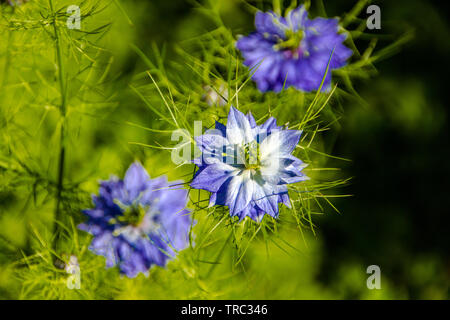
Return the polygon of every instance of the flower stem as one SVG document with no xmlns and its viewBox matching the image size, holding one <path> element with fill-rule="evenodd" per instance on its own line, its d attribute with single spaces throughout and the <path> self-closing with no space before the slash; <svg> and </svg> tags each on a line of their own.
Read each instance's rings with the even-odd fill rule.
<svg viewBox="0 0 450 320">
<path fill-rule="evenodd" d="M 233 235 L 233 231 L 231 228 L 231 230 L 223 245 L 219 251 L 217 255 L 214 260 L 217 263 L 212 264 L 206 274 L 205 279 L 208 279 L 214 270 L 217 265 L 219 264 L 218 262 L 220 258 L 223 254 L 228 243 Z"/>
<path fill-rule="evenodd" d="M 66 87 L 64 77 L 64 66 L 62 62 L 61 42 L 57 25 L 56 15 L 54 10 L 53 1 L 49 0 L 49 4 L 52 16 L 53 16 L 53 25 L 55 41 L 55 46 L 59 81 L 61 97 L 61 101 L 60 110 L 62 119 L 60 129 L 60 144 L 58 168 L 56 204 L 55 208 L 53 237 L 52 248 L 55 253 L 56 251 L 61 230 L 58 224 L 61 214 L 61 204 L 63 187 L 64 177 L 65 149 L 65 145 L 64 136 L 65 132 L 64 127 L 65 127 L 66 105 Z"/>
<path fill-rule="evenodd" d="M 281 9 L 280 0 L 273 0 L 273 10 L 276 14 L 281 15 Z"/>
<path fill-rule="evenodd" d="M 0 84 L 0 89 L 4 89 L 3 88 L 6 84 L 7 79 L 10 68 L 11 56 L 11 50 L 10 50 L 12 42 L 13 42 L 13 31 L 9 30 L 8 29 L 7 46 L 6 55 L 3 73 Z"/>
</svg>

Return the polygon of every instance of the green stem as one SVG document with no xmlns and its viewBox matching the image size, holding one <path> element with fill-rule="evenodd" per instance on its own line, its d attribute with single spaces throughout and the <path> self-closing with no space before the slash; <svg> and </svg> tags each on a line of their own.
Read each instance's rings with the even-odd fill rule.
<svg viewBox="0 0 450 320">
<path fill-rule="evenodd" d="M 6 56 L 4 68 L 2 78 L 0 85 L 0 89 L 3 89 L 4 85 L 5 86 L 10 68 L 11 62 L 11 57 L 10 48 L 12 47 L 13 37 L 13 31 L 8 29 L 8 36 L 6 52 Z"/>
<path fill-rule="evenodd" d="M 233 235 L 233 229 L 231 229 L 231 231 L 227 238 L 226 239 L 223 245 L 219 251 L 214 261 L 217 263 L 212 264 L 205 277 L 205 279 L 208 279 L 217 265 L 219 264 L 218 261 L 223 254 L 226 247 L 229 242 L 229 241 Z"/>
<path fill-rule="evenodd" d="M 54 219 L 55 219 L 54 226 L 52 249 L 56 252 L 57 246 L 61 231 L 57 221 L 60 221 L 61 209 L 61 203 L 63 187 L 64 177 L 65 150 L 64 133 L 66 110 L 66 87 L 64 77 L 64 66 L 62 62 L 62 54 L 61 43 L 57 25 L 56 15 L 54 10 L 53 1 L 49 0 L 49 4 L 53 18 L 53 26 L 54 32 L 57 63 L 59 83 L 60 85 L 61 101 L 60 110 L 62 118 L 60 132 L 60 140 L 59 161 L 58 165 L 57 188 L 57 195 Z"/>
<path fill-rule="evenodd" d="M 277 15 L 281 15 L 281 9 L 280 0 L 273 0 L 273 10 Z"/>
</svg>

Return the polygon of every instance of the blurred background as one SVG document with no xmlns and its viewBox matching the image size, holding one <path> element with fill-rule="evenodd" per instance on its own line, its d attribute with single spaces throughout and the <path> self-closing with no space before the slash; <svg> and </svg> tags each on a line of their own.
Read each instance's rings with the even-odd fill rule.
<svg viewBox="0 0 450 320">
<path fill-rule="evenodd" d="M 450 144 L 448 132 L 448 80 L 450 45 L 449 11 L 443 1 L 402 0 L 398 1 L 372 1 L 381 8 L 381 30 L 370 31 L 386 35 L 400 26 L 414 31 L 414 38 L 387 58 L 376 63 L 377 75 L 354 82 L 354 87 L 365 103 L 350 99 L 340 102 L 346 106 L 338 130 L 326 137 L 332 147 L 330 153 L 353 160 L 351 162 L 331 161 L 329 165 L 343 168 L 342 174 L 354 178 L 340 191 L 353 196 L 333 202 L 341 214 L 330 209 L 323 215 L 315 217 L 316 235 L 306 230 L 306 241 L 294 234 L 286 234 L 286 238 L 302 252 L 287 252 L 273 243 L 266 249 L 264 243 L 254 242 L 246 255 L 247 271 L 230 281 L 217 275 L 214 283 L 196 281 L 194 291 L 187 266 L 183 274 L 177 275 L 177 263 L 170 265 L 171 279 L 165 280 L 164 269 L 151 272 L 150 278 L 120 279 L 101 290 L 101 282 L 89 289 L 97 293 L 82 298 L 188 298 L 285 299 L 449 299 L 450 270 L 448 193 Z M 114 2 L 104 16 L 114 17 L 112 27 L 103 43 L 115 55 L 111 73 L 119 74 L 115 89 L 120 91 L 121 84 L 128 83 L 145 65 L 128 44 L 133 43 L 145 53 L 164 47 L 166 60 L 181 59 L 174 51 L 178 43 L 207 31 L 212 25 L 194 2 L 183 0 L 160 1 L 128 0 L 119 9 Z M 164 156 L 127 145 L 126 141 L 145 141 L 147 133 L 134 128 L 112 125 L 126 115 L 128 120 L 152 125 L 152 115 L 133 94 L 127 92 L 119 96 L 115 107 L 106 112 L 103 119 L 93 118 L 83 125 L 98 128 L 86 134 L 81 131 L 75 139 L 92 142 L 91 157 L 98 165 L 94 177 L 106 179 L 110 173 L 122 174 L 133 159 L 138 158 L 154 170 L 152 175 L 167 174 L 174 180 L 180 173 L 162 166 Z M 25 201 L 16 190 L 5 188 L 0 191 L 0 234 L 15 246 L 25 248 L 27 227 L 22 216 L 13 214 Z M 42 293 L 33 293 L 31 280 L 13 276 L 15 266 L 10 263 L 18 256 L 4 251 L 0 256 L 0 298 L 36 298 Z M 253 17 L 238 0 L 221 0 L 219 7 L 223 21 L 236 34 L 246 34 L 253 29 Z M 315 12 L 325 12 L 330 17 L 342 15 L 353 7 L 356 1 L 346 0 L 324 1 L 324 8 L 313 0 L 311 6 Z M 377 264 L 381 270 L 381 290 L 368 290 L 366 268 Z M 81 155 L 74 151 L 68 172 L 74 177 L 83 174 Z M 95 193 L 97 179 L 90 179 L 85 188 Z M 43 217 L 51 218 L 50 204 L 41 209 Z M 88 204 L 84 198 L 84 203 L 75 206 L 74 211 Z M 146 281 L 152 281 L 152 289 L 146 288 Z M 101 149 L 102 156 L 94 154 Z"/>
<path fill-rule="evenodd" d="M 450 217 L 445 202 L 448 192 L 449 167 L 447 159 L 450 149 L 448 134 L 448 102 L 445 75 L 449 70 L 449 64 L 444 62 L 450 51 L 449 30 L 449 10 L 444 3 L 436 1 L 379 1 L 383 21 L 406 23 L 414 27 L 416 37 L 398 53 L 376 65 L 380 75 L 370 81 L 358 84 L 357 90 L 368 103 L 367 108 L 352 104 L 347 110 L 334 152 L 350 158 L 352 162 L 345 169 L 354 179 L 348 191 L 355 197 L 337 203 L 343 215 L 322 216 L 319 223 L 323 245 L 323 261 L 318 279 L 342 292 L 348 297 L 356 298 L 365 294 L 365 290 L 355 286 L 352 274 L 371 264 L 379 265 L 383 276 L 395 297 L 406 297 L 414 299 L 448 299 L 450 279 L 449 234 Z M 342 282 L 335 283 L 336 277 L 330 270 L 338 270 Z"/>
</svg>

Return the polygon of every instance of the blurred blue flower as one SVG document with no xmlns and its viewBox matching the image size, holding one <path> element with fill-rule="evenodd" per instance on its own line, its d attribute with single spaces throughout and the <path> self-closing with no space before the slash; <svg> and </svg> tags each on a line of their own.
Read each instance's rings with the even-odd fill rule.
<svg viewBox="0 0 450 320">
<path fill-rule="evenodd" d="M 202 156 L 193 160 L 199 168 L 190 186 L 197 189 L 203 189 L 211 192 L 210 206 L 217 205 L 229 206 L 230 216 L 238 216 L 240 220 L 248 216 L 259 223 L 266 213 L 275 218 L 279 215 L 278 203 L 283 203 L 290 208 L 290 201 L 288 193 L 287 184 L 303 181 L 308 179 L 301 171 L 307 165 L 291 154 L 298 143 L 302 132 L 295 130 L 287 130 L 277 125 L 275 118 L 271 117 L 263 125 L 257 125 L 251 113 L 245 115 L 231 106 L 226 126 L 216 121 L 215 130 L 209 130 L 203 135 L 195 138 L 198 146 L 202 152 Z"/>
<path fill-rule="evenodd" d="M 338 18 L 329 19 L 323 18 L 308 19 L 306 10 L 303 5 L 286 13 L 286 17 L 282 17 L 272 12 L 257 12 L 255 18 L 256 31 L 245 37 L 240 37 L 237 42 L 237 47 L 242 53 L 245 65 L 255 69 L 252 78 L 257 84 L 259 90 L 263 92 L 272 90 L 278 92 L 283 88 L 284 82 L 286 88 L 290 86 L 308 92 L 318 89 L 325 74 L 329 60 L 329 70 L 326 75 L 323 88 L 329 90 L 331 83 L 331 69 L 336 69 L 345 65 L 347 60 L 352 54 L 352 50 L 343 45 L 346 35 L 338 33 Z"/>
<path fill-rule="evenodd" d="M 146 274 L 152 265 L 165 266 L 168 260 L 174 257 L 177 251 L 184 249 L 189 245 L 189 231 L 191 224 L 190 211 L 186 209 L 187 197 L 187 190 L 170 187 L 165 176 L 151 179 L 139 162 L 135 162 L 129 167 L 123 180 L 113 177 L 109 180 L 101 182 L 98 196 L 92 195 L 95 208 L 82 211 L 87 215 L 88 219 L 85 223 L 79 225 L 80 229 L 91 233 L 94 237 L 89 250 L 99 255 L 105 256 L 107 267 L 119 266 L 120 272 L 130 277 L 134 277 L 141 272 Z"/>
</svg>

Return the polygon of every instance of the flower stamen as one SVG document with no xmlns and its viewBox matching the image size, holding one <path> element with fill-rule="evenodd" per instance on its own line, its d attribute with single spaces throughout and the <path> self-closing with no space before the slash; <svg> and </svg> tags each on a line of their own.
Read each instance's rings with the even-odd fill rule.
<svg viewBox="0 0 450 320">
<path fill-rule="evenodd" d="M 305 33 L 301 30 L 296 31 L 288 30 L 286 32 L 286 39 L 284 40 L 280 39 L 280 41 L 272 47 L 277 51 L 281 51 L 289 53 L 289 57 L 290 56 L 294 58 L 297 59 L 303 56 L 303 51 L 301 47 L 301 43 Z"/>
<path fill-rule="evenodd" d="M 255 141 L 253 141 L 243 146 L 244 158 L 244 164 L 246 169 L 251 169 L 255 170 L 259 169 L 261 165 L 260 152 L 260 145 Z"/>
<path fill-rule="evenodd" d="M 122 210 L 122 215 L 117 217 L 117 222 L 121 223 L 125 225 L 139 226 L 143 220 L 145 216 L 150 210 L 150 206 L 143 205 L 136 201 L 131 205 L 125 205 L 119 201 L 114 201 Z"/>
</svg>

